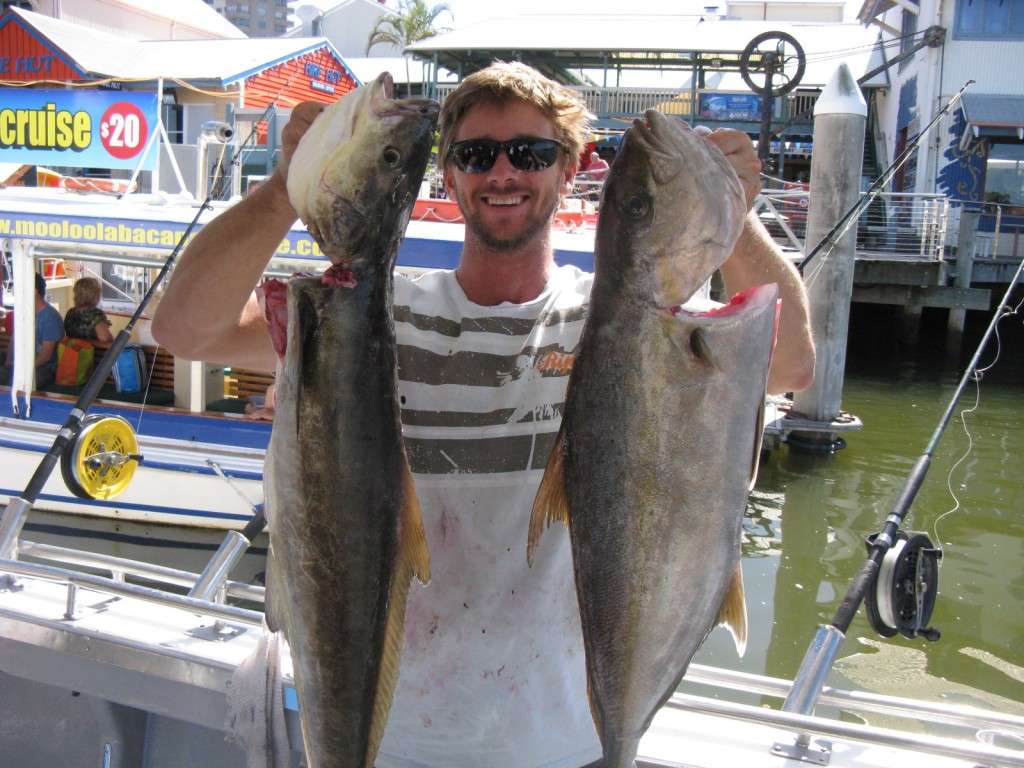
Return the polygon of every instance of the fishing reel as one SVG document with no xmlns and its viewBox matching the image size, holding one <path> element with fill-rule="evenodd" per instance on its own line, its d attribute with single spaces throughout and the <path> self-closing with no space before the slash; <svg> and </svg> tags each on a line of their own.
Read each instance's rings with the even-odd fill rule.
<svg viewBox="0 0 1024 768">
<path fill-rule="evenodd" d="M 884 637 L 892 637 L 898 633 L 909 639 L 921 636 L 932 642 L 940 638 L 940 631 L 929 626 L 938 591 L 938 563 L 942 554 L 924 533 L 898 531 L 894 543 L 885 554 L 874 583 L 868 590 L 865 599 L 868 618 L 874 630 Z M 869 552 L 874 548 L 877 532 L 865 539 Z"/>
<path fill-rule="evenodd" d="M 135 433 L 128 421 L 118 416 L 95 414 L 84 417 L 77 432 L 61 455 L 61 471 L 66 486 L 76 497 L 91 499 L 111 499 L 121 494 L 129 485 L 139 462 L 143 460 Z"/>
</svg>

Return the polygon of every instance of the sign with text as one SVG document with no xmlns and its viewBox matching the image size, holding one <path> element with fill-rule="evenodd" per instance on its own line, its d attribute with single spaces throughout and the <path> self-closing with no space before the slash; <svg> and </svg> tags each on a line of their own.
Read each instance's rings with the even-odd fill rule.
<svg viewBox="0 0 1024 768">
<path fill-rule="evenodd" d="M 0 90 L 0 162 L 87 168 L 135 169 L 157 122 L 157 101 L 155 93 L 74 89 L 68 90 L 15 88 Z M 158 153 L 151 151 L 143 169 L 152 170 Z"/>
<path fill-rule="evenodd" d="M 701 93 L 699 99 L 700 117 L 719 120 L 732 120 L 751 121 L 760 120 L 761 110 L 761 97 L 751 94 L 733 94 Z"/>
</svg>

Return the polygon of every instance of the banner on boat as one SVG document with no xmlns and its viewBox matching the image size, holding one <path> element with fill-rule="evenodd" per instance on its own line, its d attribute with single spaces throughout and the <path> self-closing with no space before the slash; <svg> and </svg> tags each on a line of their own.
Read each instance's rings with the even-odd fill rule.
<svg viewBox="0 0 1024 768">
<path fill-rule="evenodd" d="M 0 162 L 81 168 L 134 169 L 142 158 L 153 131 L 157 130 L 157 97 L 155 92 L 74 89 L 70 90 L 5 88 L 0 90 Z M 144 170 L 153 170 L 158 152 L 149 151 L 143 166 Z"/>
<path fill-rule="evenodd" d="M 185 222 L 106 218 L 5 211 L 0 210 L 0 239 L 9 238 L 103 246 L 132 247 L 170 251 L 176 246 L 188 227 Z M 293 229 L 278 246 L 276 257 L 324 258 L 323 252 L 307 232 Z M 197 227 L 192 234 L 193 237 L 201 227 Z"/>
</svg>

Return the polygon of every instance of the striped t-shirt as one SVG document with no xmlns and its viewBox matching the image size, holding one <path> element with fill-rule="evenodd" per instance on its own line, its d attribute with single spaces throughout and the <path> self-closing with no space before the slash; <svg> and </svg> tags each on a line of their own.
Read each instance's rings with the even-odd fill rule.
<svg viewBox="0 0 1024 768">
<path fill-rule="evenodd" d="M 486 768 L 575 768 L 600 758 L 601 751 L 587 703 L 584 655 L 567 530 L 555 525 L 543 537 L 532 568 L 526 564 L 527 529 L 531 506 L 559 426 L 569 374 L 584 323 L 592 276 L 572 267 L 555 268 L 542 295 L 527 303 L 482 306 L 469 302 L 451 271 L 429 272 L 415 279 L 396 276 L 394 297 L 403 429 L 430 548 L 432 582 L 424 588 L 413 582 L 406 614 L 406 639 L 399 682 L 377 765 L 381 768 L 432 766 Z"/>
</svg>

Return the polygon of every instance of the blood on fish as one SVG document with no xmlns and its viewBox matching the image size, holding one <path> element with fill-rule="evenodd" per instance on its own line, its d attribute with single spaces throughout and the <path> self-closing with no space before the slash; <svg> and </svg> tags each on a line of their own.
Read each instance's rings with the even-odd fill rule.
<svg viewBox="0 0 1024 768">
<path fill-rule="evenodd" d="M 287 282 L 277 279 L 266 279 L 257 289 L 257 293 L 262 299 L 264 315 L 273 346 L 278 356 L 283 359 L 287 345 Z"/>
<path fill-rule="evenodd" d="M 330 286 L 346 288 L 355 288 L 358 284 L 355 275 L 345 262 L 339 262 L 334 264 L 324 272 L 321 278 L 321 282 L 326 285 Z"/>
</svg>

